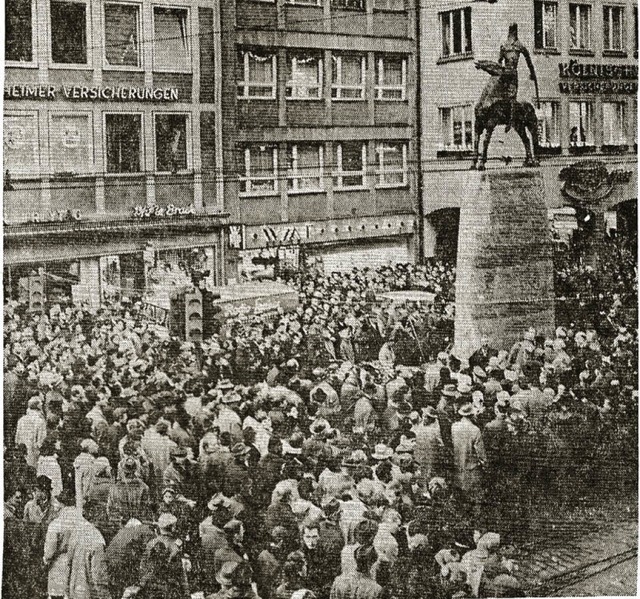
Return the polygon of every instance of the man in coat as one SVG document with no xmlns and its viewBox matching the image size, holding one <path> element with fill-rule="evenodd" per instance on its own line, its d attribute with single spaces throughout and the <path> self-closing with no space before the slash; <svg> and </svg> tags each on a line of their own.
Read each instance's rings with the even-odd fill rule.
<svg viewBox="0 0 640 599">
<path fill-rule="evenodd" d="M 111 599 L 109 588 L 105 556 L 105 540 L 101 534 L 95 526 L 83 518 L 79 518 L 70 539 L 68 548 L 69 570 L 69 584 L 68 599 Z"/>
<path fill-rule="evenodd" d="M 24 444 L 27 450 L 26 459 L 28 465 L 36 469 L 39 455 L 39 449 L 47 435 L 47 430 L 45 418 L 41 410 L 41 400 L 37 397 L 32 397 L 28 403 L 26 414 L 19 419 L 17 426 L 15 437 L 15 445 L 18 446 Z"/>
<path fill-rule="evenodd" d="M 418 466 L 420 471 L 420 478 L 425 487 L 432 478 L 440 474 L 443 468 L 444 444 L 440 431 L 437 411 L 431 405 L 423 410 L 423 422 L 415 428 L 416 440 L 414 452 L 414 460 Z"/>
<path fill-rule="evenodd" d="M 486 456 L 481 431 L 473 422 L 474 409 L 471 404 L 465 404 L 458 410 L 461 420 L 452 425 L 451 430 L 453 449 L 454 473 L 454 483 L 466 496 L 471 503 L 478 503 L 481 497 L 482 487 L 482 468 L 486 462 Z"/>
</svg>

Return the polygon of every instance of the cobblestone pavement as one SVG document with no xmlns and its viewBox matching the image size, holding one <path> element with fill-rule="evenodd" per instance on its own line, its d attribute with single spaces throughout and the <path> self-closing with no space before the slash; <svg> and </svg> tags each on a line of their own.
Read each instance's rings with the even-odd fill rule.
<svg viewBox="0 0 640 599">
<path fill-rule="evenodd" d="M 532 596 L 553 596 L 555 590 L 562 589 L 560 595 L 572 596 L 565 591 L 576 584 L 576 590 L 580 588 L 578 582 L 590 576 L 595 581 L 601 572 L 604 576 L 607 570 L 623 574 L 631 569 L 635 570 L 637 564 L 638 522 L 620 522 L 588 532 L 575 533 L 565 532 L 556 537 L 552 536 L 544 541 L 524 548 L 516 558 L 519 568 L 518 577 Z M 621 586 L 626 590 L 631 589 L 634 596 L 636 579 L 634 572 L 631 587 L 627 584 Z M 613 587 L 611 592 L 596 593 L 596 595 L 605 595 L 619 594 Z M 622 562 L 628 565 L 620 568 Z M 586 582 L 584 588 L 590 588 Z"/>
</svg>

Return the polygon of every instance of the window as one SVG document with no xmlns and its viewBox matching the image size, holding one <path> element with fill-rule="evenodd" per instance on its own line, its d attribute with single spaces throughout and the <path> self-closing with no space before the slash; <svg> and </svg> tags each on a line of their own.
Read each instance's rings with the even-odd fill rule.
<svg viewBox="0 0 640 599">
<path fill-rule="evenodd" d="M 154 23 L 154 70 L 171 71 L 191 71 L 191 66 L 188 29 L 188 9 L 182 9 L 158 7 L 154 7 L 153 11 Z"/>
<path fill-rule="evenodd" d="M 141 171 L 142 135 L 142 114 L 110 113 L 105 115 L 107 173 L 136 173 Z"/>
<path fill-rule="evenodd" d="M 170 172 L 174 173 L 188 169 L 188 151 L 187 147 L 188 115 L 184 114 L 159 114 L 155 114 L 155 136 L 156 170 L 162 172 Z"/>
<path fill-rule="evenodd" d="M 377 60 L 376 99 L 393 100 L 405 100 L 406 92 L 406 59 L 401 57 L 379 56 Z"/>
<path fill-rule="evenodd" d="M 52 1 L 50 5 L 51 31 L 51 58 L 54 64 L 87 64 L 87 39 L 86 4 L 63 1 Z"/>
<path fill-rule="evenodd" d="M 472 117 L 473 111 L 471 105 L 466 106 L 448 107 L 440 109 L 441 116 L 442 138 L 442 149 L 448 151 L 467 151 L 472 149 L 473 143 L 473 126 Z"/>
<path fill-rule="evenodd" d="M 7 61 L 30 62 L 33 60 L 32 37 L 32 7 L 31 0 L 6 0 L 5 5 L 5 58 Z"/>
<path fill-rule="evenodd" d="M 443 58 L 469 53 L 472 51 L 471 16 L 471 8 L 465 8 L 440 13 L 441 31 L 441 49 Z"/>
<path fill-rule="evenodd" d="M 540 103 L 540 107 L 537 112 L 538 118 L 539 145 L 544 148 L 555 148 L 560 147 L 559 122 L 559 103 L 552 101 L 544 101 Z"/>
<path fill-rule="evenodd" d="M 376 181 L 376 185 L 380 187 L 388 187 L 403 186 L 407 184 L 407 147 L 406 143 L 400 142 L 386 142 L 377 144 L 376 151 L 377 164 Z"/>
<path fill-rule="evenodd" d="M 286 97 L 289 99 L 318 99 L 322 97 L 323 75 L 323 60 L 316 55 L 304 53 L 292 54 L 288 57 L 288 71 L 286 87 Z"/>
<path fill-rule="evenodd" d="M 374 0 L 374 10 L 387 11 L 400 12 L 406 10 L 405 4 L 405 0 Z"/>
<path fill-rule="evenodd" d="M 88 114 L 53 114 L 50 118 L 49 143 L 50 153 L 50 165 L 53 173 L 81 173 L 89 171 L 93 162 L 93 153 L 90 118 Z"/>
<path fill-rule="evenodd" d="M 324 164 L 324 154 L 322 145 L 318 144 L 295 144 L 288 147 L 288 168 L 289 172 L 288 181 L 288 189 L 291 191 L 318 190 L 322 190 L 324 186 L 323 170 Z"/>
<path fill-rule="evenodd" d="M 104 6 L 105 16 L 105 53 L 106 63 L 111 66 L 139 67 L 141 65 L 139 45 L 140 33 L 140 12 L 139 5 L 108 3 Z"/>
<path fill-rule="evenodd" d="M 354 55 L 340 55 L 332 54 L 332 96 L 334 99 L 347 100 L 364 100 L 365 90 L 366 57 Z"/>
<path fill-rule="evenodd" d="M 557 46 L 557 2 L 540 1 L 536 0 L 534 8 L 535 49 L 555 49 Z"/>
<path fill-rule="evenodd" d="M 350 10 L 365 11 L 365 0 L 331 0 L 331 8 L 334 8 Z"/>
<path fill-rule="evenodd" d="M 339 188 L 344 188 L 363 187 L 365 183 L 366 157 L 366 144 L 359 142 L 343 142 L 336 145 L 336 156 L 337 172 L 334 178 L 334 185 Z"/>
<path fill-rule="evenodd" d="M 570 18 L 570 45 L 571 49 L 589 49 L 591 46 L 591 6 L 579 4 L 569 4 Z"/>
<path fill-rule="evenodd" d="M 3 117 L 3 172 L 9 170 L 10 174 L 19 174 L 34 175 L 38 173 L 39 169 L 38 140 L 38 122 L 36 114 L 10 115 L 6 113 Z"/>
<path fill-rule="evenodd" d="M 238 71 L 237 75 L 238 97 L 243 98 L 270 99 L 275 99 L 276 95 L 276 55 L 272 52 L 244 50 L 240 52 L 238 60 Z"/>
<path fill-rule="evenodd" d="M 578 102 L 569 102 L 569 109 L 570 139 L 570 147 L 594 146 L 593 126 L 592 122 L 593 116 L 592 106 L 591 102 L 582 101 Z"/>
<path fill-rule="evenodd" d="M 603 38 L 604 50 L 622 51 L 624 47 L 623 22 L 623 7 L 617 6 L 603 6 Z"/>
<path fill-rule="evenodd" d="M 244 148 L 244 175 L 240 177 L 240 192 L 246 194 L 258 194 L 278 191 L 277 170 L 277 159 L 278 161 L 277 148 L 274 146 L 266 145 L 260 146 L 257 145 Z"/>
<path fill-rule="evenodd" d="M 288 4 L 304 5 L 309 6 L 322 6 L 323 4 L 323 0 L 286 0 Z"/>
<path fill-rule="evenodd" d="M 627 145 L 624 123 L 625 123 L 625 104 L 622 102 L 603 102 L 603 145 Z"/>
</svg>

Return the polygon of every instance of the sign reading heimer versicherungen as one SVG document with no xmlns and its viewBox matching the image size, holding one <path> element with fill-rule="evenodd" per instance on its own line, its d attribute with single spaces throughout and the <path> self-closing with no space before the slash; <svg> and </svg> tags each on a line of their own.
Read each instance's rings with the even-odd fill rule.
<svg viewBox="0 0 640 599">
<path fill-rule="evenodd" d="M 159 88 L 115 86 L 85 86 L 79 85 L 58 87 L 45 85 L 13 85 L 4 87 L 4 100 L 16 99 L 49 100 L 62 99 L 67 100 L 106 101 L 179 101 L 178 88 Z"/>
</svg>

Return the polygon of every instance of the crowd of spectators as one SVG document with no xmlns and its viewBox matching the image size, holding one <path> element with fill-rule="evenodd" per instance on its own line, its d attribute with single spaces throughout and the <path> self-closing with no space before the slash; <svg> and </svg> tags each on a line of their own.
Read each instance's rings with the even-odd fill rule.
<svg viewBox="0 0 640 599">
<path fill-rule="evenodd" d="M 323 276 L 302 275 L 295 280 L 301 305 L 293 312 L 229 318 L 218 334 L 198 345 L 170 337 L 165 329 L 141 317 L 141 305 L 126 300 L 96 309 L 56 303 L 40 315 L 11 300 L 4 307 L 5 542 L 3 591 L 7 597 L 185 599 L 193 595 L 223 599 L 410 599 L 522 595 L 517 569 L 504 547 L 517 539 L 513 524 L 518 494 L 543 491 L 569 502 L 574 461 L 608 464 L 600 449 L 635 451 L 637 436 L 637 330 L 613 295 L 602 289 L 609 327 L 580 320 L 546 335 L 529 328 L 513 347 L 494 347 L 487 338 L 465 363 L 451 353 L 455 271 L 450 265 L 433 261 L 425 266 L 406 265 Z M 396 304 L 380 297 L 388 291 L 411 289 L 435 294 L 433 303 Z M 557 275 L 569 284 L 586 272 L 567 269 Z"/>
</svg>

